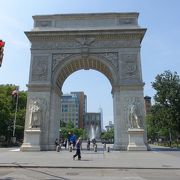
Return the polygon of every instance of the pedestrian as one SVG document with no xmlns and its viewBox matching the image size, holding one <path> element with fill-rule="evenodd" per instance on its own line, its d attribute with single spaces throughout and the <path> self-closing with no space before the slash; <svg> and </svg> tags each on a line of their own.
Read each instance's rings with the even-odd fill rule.
<svg viewBox="0 0 180 180">
<path fill-rule="evenodd" d="M 90 138 L 88 138 L 87 143 L 87 150 L 90 150 Z"/>
<path fill-rule="evenodd" d="M 75 160 L 75 157 L 78 156 L 78 160 L 81 160 L 81 138 L 79 137 L 76 143 L 76 154 L 73 155 L 73 160 Z"/>
<path fill-rule="evenodd" d="M 59 142 L 57 138 L 56 138 L 55 142 L 55 146 L 58 146 L 59 144 Z"/>
<path fill-rule="evenodd" d="M 96 146 L 96 139 L 94 138 L 93 140 L 92 138 L 93 148 Z"/>
<path fill-rule="evenodd" d="M 71 142 L 73 146 L 73 151 L 75 149 L 76 143 L 76 135 L 73 133 L 70 139 Z"/>
<path fill-rule="evenodd" d="M 72 135 L 70 131 L 68 134 L 67 141 L 68 139 L 68 149 L 71 145 L 71 137 Z"/>
</svg>

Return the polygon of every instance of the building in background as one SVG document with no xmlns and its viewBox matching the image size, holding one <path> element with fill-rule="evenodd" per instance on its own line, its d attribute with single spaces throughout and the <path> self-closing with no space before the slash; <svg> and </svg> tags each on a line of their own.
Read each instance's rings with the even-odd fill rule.
<svg viewBox="0 0 180 180">
<path fill-rule="evenodd" d="M 85 92 L 72 92 L 70 93 L 76 95 L 78 101 L 79 107 L 79 128 L 84 128 L 84 124 L 82 123 L 84 123 L 85 115 L 87 111 L 87 96 L 83 93 Z"/>
<path fill-rule="evenodd" d="M 66 123 L 67 123 L 70 121 L 73 123 L 76 128 L 84 128 L 84 125 L 83 125 L 85 117 L 85 113 L 87 112 L 87 96 L 83 93 L 85 92 L 72 92 L 69 94 L 63 94 L 61 97 L 61 116 L 60 120 Z"/>
<path fill-rule="evenodd" d="M 77 98 L 76 94 L 65 94 L 61 96 L 61 114 L 60 121 L 62 121 L 66 123 L 71 122 L 75 125 L 73 126 L 77 128 L 79 127 L 79 105 L 78 96 Z"/>
<path fill-rule="evenodd" d="M 99 113 L 91 112 L 87 112 L 85 116 L 84 127 L 86 130 L 88 138 L 92 139 L 91 140 L 95 138 L 96 139 L 100 139 L 101 129 L 101 113 L 97 112 Z"/>
<path fill-rule="evenodd" d="M 108 131 L 112 129 L 114 129 L 114 125 L 111 120 L 110 122 L 109 120 L 109 124 L 105 126 L 107 132 Z"/>
<path fill-rule="evenodd" d="M 146 115 L 150 113 L 151 111 L 151 97 L 147 96 L 144 97 L 145 109 L 145 113 Z"/>
</svg>

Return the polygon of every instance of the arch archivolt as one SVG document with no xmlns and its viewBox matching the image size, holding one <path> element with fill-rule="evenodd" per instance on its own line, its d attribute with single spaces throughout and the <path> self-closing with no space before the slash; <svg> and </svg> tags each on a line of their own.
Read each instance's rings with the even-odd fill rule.
<svg viewBox="0 0 180 180">
<path fill-rule="evenodd" d="M 117 83 L 118 77 L 118 53 L 99 53 L 97 54 L 92 54 L 85 57 L 80 54 L 57 54 L 53 55 L 52 76 L 52 82 L 56 84 L 55 85 L 61 89 L 62 86 L 67 77 L 73 73 L 74 72 L 83 69 L 87 70 L 91 69 L 96 70 L 100 72 L 106 76 L 109 80 L 112 86 Z"/>
</svg>

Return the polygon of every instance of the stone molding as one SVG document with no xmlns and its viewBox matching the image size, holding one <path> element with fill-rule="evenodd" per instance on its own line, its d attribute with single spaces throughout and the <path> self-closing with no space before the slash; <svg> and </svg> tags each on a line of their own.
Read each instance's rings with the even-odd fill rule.
<svg viewBox="0 0 180 180">
<path fill-rule="evenodd" d="M 44 84 L 36 83 L 38 84 L 32 83 L 25 85 L 28 87 L 28 91 L 31 92 L 49 92 L 50 91 L 52 86 L 50 85 L 52 84 Z"/>
<path fill-rule="evenodd" d="M 62 95 L 62 93 L 58 86 L 57 86 L 53 84 L 41 84 L 37 83 L 39 84 L 31 83 L 26 85 L 28 88 L 28 92 L 48 92 L 52 91 L 59 95 Z"/>
<path fill-rule="evenodd" d="M 116 92 L 117 90 L 117 92 L 122 91 L 133 90 L 134 91 L 139 90 L 143 90 L 143 88 L 145 84 L 146 83 L 138 83 L 136 84 L 130 83 L 128 84 L 114 85 L 112 88 L 112 93 Z"/>
<path fill-rule="evenodd" d="M 42 31 L 38 32 L 38 31 L 25 32 L 26 36 L 28 37 L 31 42 L 36 41 L 74 41 L 75 39 L 84 37 L 84 36 L 96 39 L 97 40 L 132 40 L 137 39 L 141 42 L 144 35 L 146 31 L 146 29 L 130 29 L 125 30 L 124 29 L 120 30 L 101 30 L 79 31 L 70 31 L 66 32 L 62 31 Z"/>
<path fill-rule="evenodd" d="M 139 14 L 138 12 L 122 12 L 124 13 L 120 12 L 121 13 L 117 12 L 111 12 L 105 13 L 107 12 L 104 12 L 100 13 L 79 13 L 63 14 L 46 15 L 34 15 L 33 18 L 34 20 L 55 19 L 59 19 L 57 18 L 64 19 L 87 19 L 87 20 L 91 18 L 96 18 L 100 17 L 107 18 L 111 17 L 124 18 L 138 18 Z"/>
<path fill-rule="evenodd" d="M 116 39 L 112 40 L 107 40 L 103 39 L 105 40 L 98 40 L 94 41 L 92 46 L 88 46 L 88 47 L 90 50 L 102 49 L 102 46 L 106 51 L 110 48 L 111 48 L 110 51 L 112 51 L 112 48 L 140 48 L 140 44 L 138 39 L 127 41 L 129 40 L 120 40 Z M 44 43 L 37 42 L 33 42 L 31 49 L 34 50 L 57 50 L 61 49 L 70 50 L 80 49 L 82 48 L 80 44 L 74 39 L 70 40 L 72 41 L 66 41 L 52 42 L 52 41 Z"/>
</svg>

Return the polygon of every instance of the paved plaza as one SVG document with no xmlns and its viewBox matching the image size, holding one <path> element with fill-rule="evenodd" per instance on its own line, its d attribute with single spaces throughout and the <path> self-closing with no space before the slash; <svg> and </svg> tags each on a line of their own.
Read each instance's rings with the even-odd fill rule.
<svg viewBox="0 0 180 180">
<path fill-rule="evenodd" d="M 180 180 L 180 151 L 177 149 L 165 148 L 161 148 L 153 146 L 151 151 L 136 151 L 132 152 L 124 151 L 113 151 L 112 148 L 110 152 L 108 152 L 103 150 L 102 144 L 98 143 L 98 152 L 94 152 L 91 148 L 90 152 L 83 147 L 82 154 L 82 160 L 73 160 L 72 156 L 76 151 L 70 152 L 67 150 L 63 149 L 59 152 L 53 151 L 29 152 L 22 152 L 17 148 L 0 148 L 0 180 L 5 179 L 11 180 L 12 179 L 62 179 L 66 180 L 75 179 L 121 179 L 131 179 L 135 180 L 150 179 L 163 179 Z"/>
</svg>

